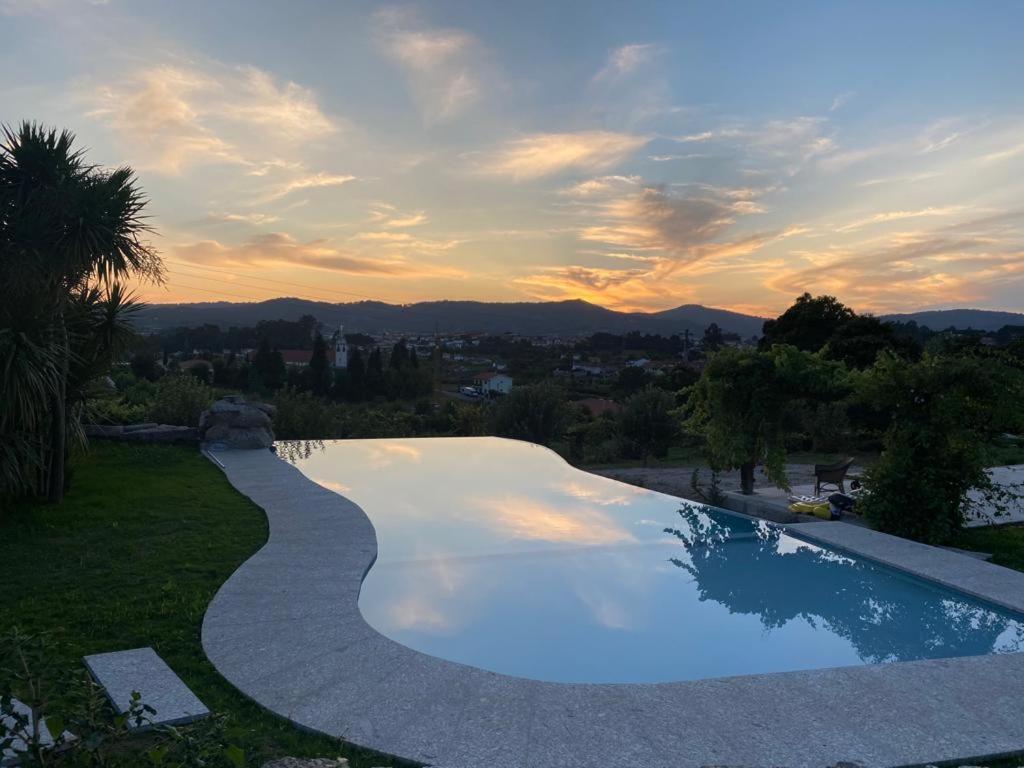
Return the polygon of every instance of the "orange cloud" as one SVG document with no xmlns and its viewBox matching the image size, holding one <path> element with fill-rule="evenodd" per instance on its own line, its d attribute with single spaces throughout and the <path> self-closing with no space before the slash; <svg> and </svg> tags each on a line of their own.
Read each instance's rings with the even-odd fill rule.
<svg viewBox="0 0 1024 768">
<path fill-rule="evenodd" d="M 582 131 L 574 133 L 549 133 L 535 134 L 509 142 L 497 151 L 481 165 L 481 170 L 489 174 L 509 177 L 515 180 L 526 180 L 547 176 L 567 170 L 597 171 L 606 169 L 622 161 L 633 151 L 647 143 L 648 138 L 629 134 L 604 131 Z"/>
<path fill-rule="evenodd" d="M 497 527 L 506 534 L 519 539 L 592 546 L 616 544 L 635 541 L 634 537 L 599 509 L 585 505 L 567 507 L 550 505 L 529 497 L 509 495 L 499 498 L 478 499 L 470 504 L 481 510 L 488 513 L 487 522 Z"/>
<path fill-rule="evenodd" d="M 463 277 L 466 273 L 454 267 L 428 264 L 420 261 L 414 263 L 396 257 L 378 258 L 343 251 L 324 240 L 300 241 L 286 233 L 274 232 L 257 235 L 237 245 L 225 245 L 213 239 L 175 246 L 169 254 L 182 260 L 200 265 L 218 265 L 243 266 L 247 265 L 304 267 L 352 275 L 404 278 L 417 277 Z"/>
</svg>

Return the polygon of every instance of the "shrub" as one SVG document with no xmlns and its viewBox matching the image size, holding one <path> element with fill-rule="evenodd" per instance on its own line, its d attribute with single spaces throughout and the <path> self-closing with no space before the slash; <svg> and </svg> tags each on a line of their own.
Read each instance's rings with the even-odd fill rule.
<svg viewBox="0 0 1024 768">
<path fill-rule="evenodd" d="M 678 423 L 672 414 L 675 404 L 675 396 L 665 391 L 650 386 L 626 399 L 619 419 L 621 432 L 624 446 L 629 455 L 643 459 L 645 466 L 649 456 L 662 457 L 666 455 L 671 442 L 678 432 Z"/>
<path fill-rule="evenodd" d="M 209 386 L 188 374 L 175 374 L 166 376 L 157 384 L 154 399 L 149 411 L 149 417 L 154 421 L 165 424 L 196 427 L 203 410 L 209 407 L 213 400 L 213 391 Z"/>
<path fill-rule="evenodd" d="M 884 436 L 882 457 L 865 472 L 866 498 L 859 504 L 865 517 L 883 531 L 932 543 L 947 542 L 961 529 L 968 490 L 978 488 L 989 495 L 996 492 L 985 470 L 986 446 L 993 433 L 1006 425 L 1019 424 L 1021 399 L 1024 388 L 1021 373 L 989 361 L 960 357 L 936 357 L 928 355 L 915 364 L 885 353 L 863 379 L 861 397 L 873 407 L 892 415 Z"/>
<path fill-rule="evenodd" d="M 122 425 L 142 422 L 147 418 L 148 406 L 144 404 L 131 404 L 115 398 L 104 398 L 87 401 L 83 415 L 83 422 L 91 424 L 112 425 Z"/>
<path fill-rule="evenodd" d="M 349 436 L 345 426 L 341 407 L 315 397 L 311 393 L 299 391 L 292 387 L 284 387 L 276 393 L 273 401 L 277 408 L 273 426 L 275 435 L 278 439 L 301 440 L 343 438 Z"/>
<path fill-rule="evenodd" d="M 549 445 L 563 434 L 567 426 L 570 416 L 563 390 L 555 385 L 544 382 L 538 384 L 514 388 L 498 405 L 495 420 L 496 432 L 501 435 L 545 445 Z"/>
</svg>

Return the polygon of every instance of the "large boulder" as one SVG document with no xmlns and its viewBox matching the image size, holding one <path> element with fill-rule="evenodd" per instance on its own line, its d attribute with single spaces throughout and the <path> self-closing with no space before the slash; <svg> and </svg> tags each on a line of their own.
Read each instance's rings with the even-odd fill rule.
<svg viewBox="0 0 1024 768">
<path fill-rule="evenodd" d="M 268 448 L 273 444 L 272 417 L 275 412 L 275 407 L 263 403 L 249 402 L 240 396 L 232 395 L 216 401 L 209 408 L 201 414 L 199 425 L 200 438 L 206 443 L 218 443 L 229 449 L 247 449 Z"/>
</svg>

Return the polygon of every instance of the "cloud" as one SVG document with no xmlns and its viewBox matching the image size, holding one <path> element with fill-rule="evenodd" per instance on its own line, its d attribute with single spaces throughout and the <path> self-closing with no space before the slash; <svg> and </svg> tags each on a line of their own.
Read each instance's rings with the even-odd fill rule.
<svg viewBox="0 0 1024 768">
<path fill-rule="evenodd" d="M 401 66 L 423 117 L 428 123 L 449 121 L 457 117 L 481 97 L 483 90 L 481 76 L 485 69 L 482 47 L 475 37 L 463 30 L 432 28 L 425 25 L 411 12 L 392 8 L 379 11 L 376 15 L 378 42 L 382 51 Z"/>
<path fill-rule="evenodd" d="M 389 228 L 405 228 L 418 226 L 427 222 L 428 218 L 424 211 L 406 212 L 401 212 L 393 205 L 385 203 L 376 203 L 371 209 L 371 222 Z"/>
<path fill-rule="evenodd" d="M 280 218 L 279 216 L 262 213 L 252 213 L 244 214 L 223 212 L 225 213 L 211 213 L 208 218 L 214 221 L 237 223 L 244 223 L 254 225 L 260 225 L 278 222 Z"/>
<path fill-rule="evenodd" d="M 868 226 L 913 218 L 928 217 L 945 217 L 964 211 L 967 206 L 959 205 L 952 205 L 941 207 L 931 207 L 915 210 L 901 210 L 881 212 L 849 223 L 836 229 L 837 232 L 850 232 Z"/>
<path fill-rule="evenodd" d="M 839 110 L 851 101 L 855 97 L 856 93 L 855 91 L 847 91 L 837 95 L 833 99 L 829 109 L 830 112 L 834 112 Z"/>
<path fill-rule="evenodd" d="M 301 241 L 285 232 L 271 232 L 257 235 L 237 244 L 225 244 L 215 240 L 206 240 L 172 246 L 169 254 L 183 261 L 206 265 L 285 267 L 297 267 L 317 269 L 341 274 L 398 279 L 443 277 L 460 278 L 465 276 L 464 272 L 454 267 L 428 264 L 422 261 L 410 262 L 394 256 L 383 257 L 367 256 L 353 250 L 344 250 L 323 239 Z"/>
<path fill-rule="evenodd" d="M 976 132 L 987 126 L 987 122 L 970 122 L 963 118 L 943 118 L 932 123 L 925 128 L 918 139 L 919 154 L 928 154 L 943 150 L 958 142 L 966 136 Z"/>
<path fill-rule="evenodd" d="M 1024 291 L 1024 252 L 1021 235 L 1024 230 L 1024 210 L 1011 210 L 930 230 L 893 234 L 843 247 L 793 253 L 805 264 L 785 266 L 765 281 L 765 287 L 791 297 L 806 291 L 843 296 L 844 301 L 863 310 L 886 312 L 978 301 L 1000 289 L 1006 290 L 1017 284 Z"/>
<path fill-rule="evenodd" d="M 565 543 L 580 546 L 603 546 L 633 542 L 636 538 L 598 507 L 585 504 L 555 506 L 526 496 L 507 495 L 502 497 L 472 499 L 466 504 L 487 514 L 488 525 L 517 540 Z"/>
<path fill-rule="evenodd" d="M 229 67 L 212 62 L 204 69 L 179 64 L 159 65 L 142 70 L 121 81 L 85 89 L 89 116 L 107 123 L 125 144 L 132 161 L 137 167 L 174 175 L 194 166 L 209 164 L 252 165 L 256 171 L 263 166 L 257 158 L 273 145 L 293 146 L 297 142 L 308 142 L 334 133 L 339 125 L 321 111 L 312 92 L 290 81 L 279 85 L 269 74 L 253 67 Z"/>
<path fill-rule="evenodd" d="M 623 161 L 627 156 L 647 142 L 648 138 L 629 134 L 595 130 L 570 133 L 545 133 L 535 134 L 508 142 L 483 163 L 482 170 L 486 173 L 510 177 L 517 180 L 527 180 L 555 174 L 567 170 L 598 171 L 607 169 Z"/>
<path fill-rule="evenodd" d="M 578 237 L 584 241 L 603 245 L 614 251 L 638 252 L 680 262 L 692 261 L 704 257 L 710 244 L 740 217 L 754 212 L 751 204 L 758 191 L 746 188 L 734 189 L 703 186 L 679 189 L 670 188 L 660 185 L 643 185 L 632 180 L 627 184 L 620 184 L 602 199 L 592 204 L 589 221 L 579 228 Z"/>
<path fill-rule="evenodd" d="M 639 44 L 627 44 L 613 50 L 604 66 L 594 76 L 594 81 L 611 80 L 632 73 L 665 51 L 662 45 L 651 43 L 641 43 Z"/>
<path fill-rule="evenodd" d="M 912 183 L 938 177 L 943 173 L 936 171 L 874 178 L 860 182 L 859 186 L 866 187 L 902 183 Z"/>
<path fill-rule="evenodd" d="M 981 159 L 983 163 L 989 163 L 1000 162 L 1014 158 L 1024 154 L 1024 141 L 1004 148 L 997 151 L 986 154 Z"/>
<path fill-rule="evenodd" d="M 694 133 L 665 137 L 672 141 L 685 144 L 700 143 L 720 145 L 729 149 L 729 153 L 737 163 L 742 162 L 756 165 L 755 172 L 760 173 L 766 172 L 791 176 L 803 168 L 812 160 L 835 152 L 836 146 L 833 137 L 827 133 L 829 122 L 826 118 L 818 116 L 799 116 L 789 119 L 770 120 L 758 125 L 739 123 Z"/>
<path fill-rule="evenodd" d="M 605 194 L 613 190 L 619 185 L 624 184 L 635 185 L 642 181 L 640 176 L 630 176 L 614 175 L 584 180 L 576 183 L 559 191 L 561 195 L 578 198 L 585 198 Z"/>
<path fill-rule="evenodd" d="M 260 204 L 278 200 L 296 191 L 341 186 L 357 179 L 354 175 L 346 174 L 334 174 L 322 172 L 317 172 L 293 177 L 285 180 L 271 187 L 252 201 L 252 204 Z"/>
</svg>

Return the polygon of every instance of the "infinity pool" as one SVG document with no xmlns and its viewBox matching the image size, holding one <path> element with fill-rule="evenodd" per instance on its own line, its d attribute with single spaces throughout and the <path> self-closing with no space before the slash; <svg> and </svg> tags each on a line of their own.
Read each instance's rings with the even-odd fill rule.
<svg viewBox="0 0 1024 768">
<path fill-rule="evenodd" d="M 582 472 L 541 446 L 495 438 L 444 438 L 330 441 L 322 443 L 278 443 L 278 450 L 311 479 L 355 501 L 374 522 L 380 552 L 363 585 L 358 605 L 367 622 L 387 637 L 426 654 L 510 675 L 559 682 L 656 682 L 1019 651 L 1024 650 L 1024 617 L 866 560 L 797 539 L 776 526 Z"/>
</svg>

